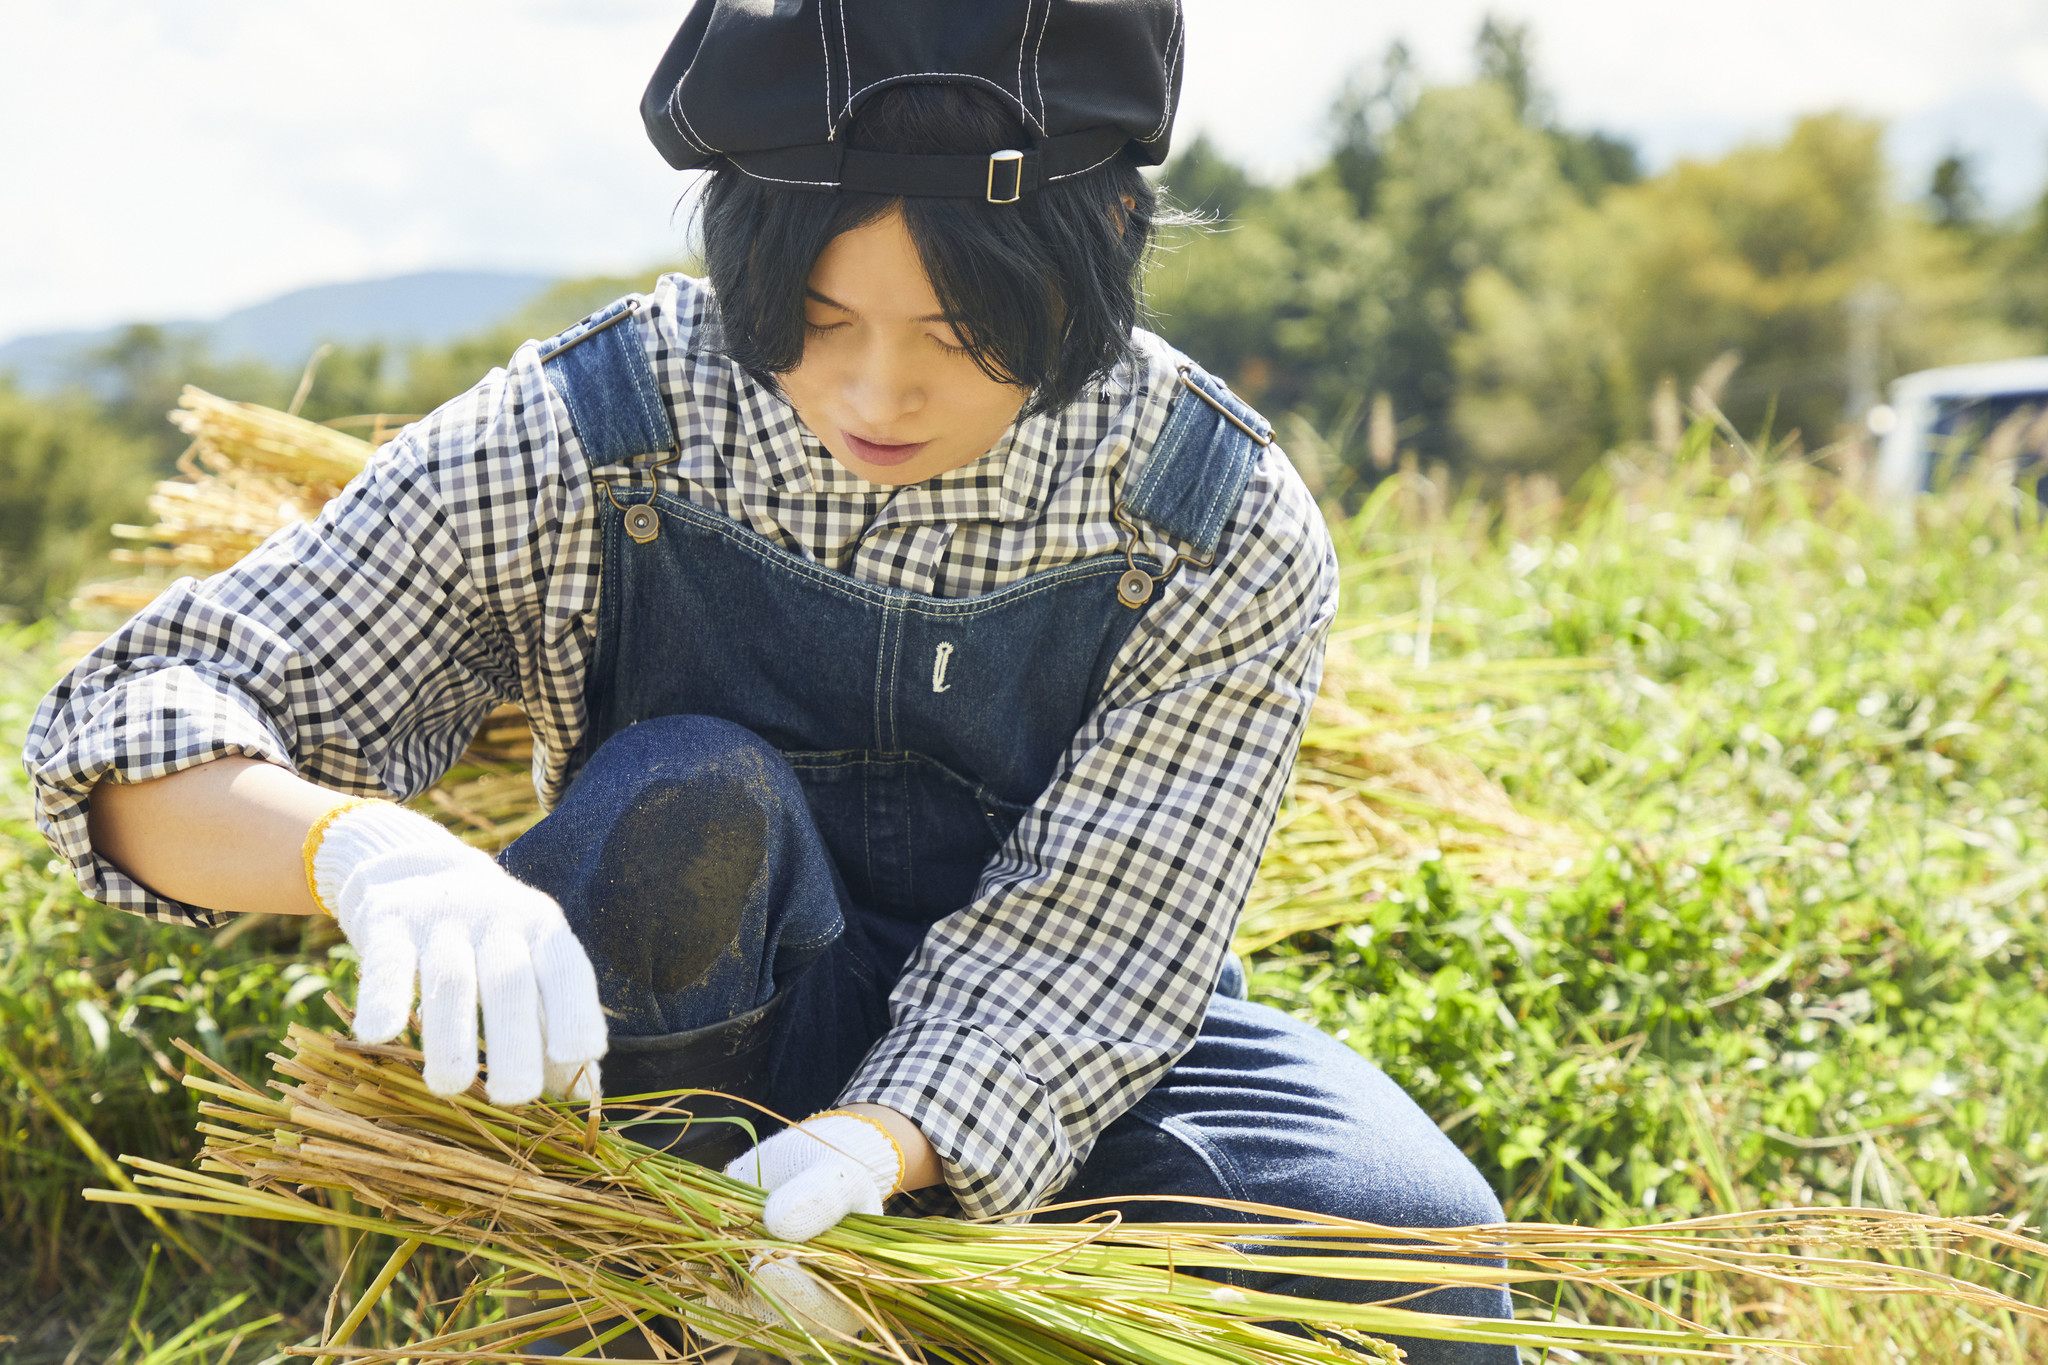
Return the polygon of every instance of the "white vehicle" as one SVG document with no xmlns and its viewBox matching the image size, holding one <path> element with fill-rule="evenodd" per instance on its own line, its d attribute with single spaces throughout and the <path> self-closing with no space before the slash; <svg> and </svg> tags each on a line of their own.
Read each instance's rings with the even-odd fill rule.
<svg viewBox="0 0 2048 1365">
<path fill-rule="evenodd" d="M 2048 421 L 2048 356 L 1929 369 L 1900 377 L 1891 386 L 1890 404 L 1870 411 L 1869 426 L 1880 441 L 1876 480 L 1880 492 L 1901 495 L 1927 491 L 1938 471 L 1969 461 L 1992 435 L 2005 429 L 2015 441 L 2016 478 L 2048 491 Z"/>
</svg>

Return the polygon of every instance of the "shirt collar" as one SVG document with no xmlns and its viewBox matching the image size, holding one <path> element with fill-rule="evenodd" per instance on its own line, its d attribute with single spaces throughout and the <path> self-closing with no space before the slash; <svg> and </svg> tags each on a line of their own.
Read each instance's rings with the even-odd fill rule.
<svg viewBox="0 0 2048 1365">
<path fill-rule="evenodd" d="M 1102 454 L 1114 465 L 1123 451 L 1100 451 L 1103 441 L 1117 442 L 1127 451 L 1133 438 L 1129 423 L 1139 414 L 1133 401 L 1140 385 L 1131 360 L 1126 360 L 1098 382 L 1102 396 L 1124 400 L 1105 429 L 1072 421 L 1064 410 L 1016 421 L 989 459 L 1001 454 L 1006 461 L 995 499 L 997 510 L 992 519 L 1004 522 L 1020 522 L 1036 518 L 1052 493 L 1093 455 Z M 1138 365 L 1148 364 L 1146 357 L 1139 357 Z"/>
<path fill-rule="evenodd" d="M 1041 414 L 1014 422 L 986 459 L 1002 461 L 1000 481 L 995 488 L 993 520 L 1010 523 L 1033 519 L 1056 482 L 1066 451 L 1057 414 Z"/>
<path fill-rule="evenodd" d="M 779 492 L 806 493 L 814 491 L 810 450 L 830 460 L 804 426 L 791 405 L 772 388 L 734 364 L 732 369 L 739 396 L 742 435 L 751 449 L 759 475 L 769 487 Z"/>
</svg>

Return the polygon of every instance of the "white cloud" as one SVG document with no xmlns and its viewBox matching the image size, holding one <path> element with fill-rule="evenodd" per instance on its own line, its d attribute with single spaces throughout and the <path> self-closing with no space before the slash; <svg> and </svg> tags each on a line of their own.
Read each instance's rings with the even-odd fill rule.
<svg viewBox="0 0 2048 1365">
<path fill-rule="evenodd" d="M 681 235 L 670 214 L 682 183 L 646 144 L 636 116 L 640 88 L 688 5 L 679 0 L 361 0 L 333 8 L 222 0 L 11 0 L 7 7 L 9 71 L 0 85 L 0 176 L 13 201 L 0 217 L 0 335 L 142 317 L 205 316 L 303 284 L 441 266 L 498 266 L 568 271 L 631 268 L 677 254 Z M 2048 107 L 2048 7 L 2037 0 L 1728 0 L 1709 5 L 1636 0 L 1185 0 L 1190 33 L 1181 130 L 1211 129 L 1233 153 L 1275 174 L 1317 155 L 1329 102 L 1347 70 L 1405 36 L 1431 76 L 1454 80 L 1469 71 L 1471 38 L 1486 11 L 1532 21 L 1541 71 L 1569 120 L 1641 136 L 1654 153 L 1715 150 L 1742 133 L 1772 133 L 1797 111 L 1842 104 L 1886 116 L 1930 109 L 1988 87 L 2020 91 Z"/>
<path fill-rule="evenodd" d="M 172 6 L 79 0 L 36 6 L 10 26 L 10 48 L 39 55 L 0 83 L 0 118 L 19 132 L 0 146 L 0 174 L 31 206 L 0 218 L 0 335 L 150 316 L 207 315 L 307 283 L 450 264 L 569 270 L 630 269 L 677 253 L 679 240 L 668 213 L 682 183 L 644 143 L 637 121 L 638 87 L 674 28 L 674 5 L 520 5 L 363 0 L 334 10 L 230 0 Z"/>
<path fill-rule="evenodd" d="M 2040 103 L 2048 104 L 2048 37 L 2018 45 L 2012 52 L 2011 61 L 2019 80 L 2033 98 Z"/>
<path fill-rule="evenodd" d="M 2025 88 L 2048 107 L 2048 5 L 2031 0 L 1723 0 L 1711 5 L 1617 0 L 1447 0 L 1366 6 L 1354 0 L 1185 0 L 1189 23 L 1189 63 L 1181 127 L 1206 127 L 1239 157 L 1282 167 L 1317 151 L 1330 98 L 1346 72 L 1362 60 L 1374 62 L 1396 36 L 1408 42 L 1428 76 L 1447 81 L 1470 74 L 1472 38 L 1488 12 L 1532 25 L 1540 78 L 1557 94 L 1566 121 L 1642 136 L 1658 151 L 1714 150 L 1737 136 L 1772 134 L 1797 113 L 1839 106 L 1889 118 L 1914 113 L 1988 87 Z"/>
</svg>

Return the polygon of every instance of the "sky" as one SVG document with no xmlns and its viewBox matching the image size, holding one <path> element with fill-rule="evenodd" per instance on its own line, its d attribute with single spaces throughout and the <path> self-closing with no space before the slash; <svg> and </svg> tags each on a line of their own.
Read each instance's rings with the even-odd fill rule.
<svg viewBox="0 0 2048 1365">
<path fill-rule="evenodd" d="M 301 286 L 440 268 L 503 268 L 569 274 L 636 270 L 681 254 L 680 181 L 645 141 L 637 118 L 638 93 L 687 6 L 676 0 L 364 0 L 324 7 L 259 0 L 0 0 L 0 186 L 0 338 L 142 320 L 211 317 Z M 1600 128 L 1635 139 L 1652 168 L 1783 131 L 1798 113 L 1841 107 L 1892 120 L 1903 193 L 1951 146 L 1976 154 L 1995 205 L 2015 210 L 2038 195 L 2048 172 L 2048 0 L 1340 0 L 1184 0 L 1189 38 L 1177 142 L 1206 129 L 1234 156 L 1269 178 L 1312 164 L 1324 144 L 1327 108 L 1348 73 L 1405 39 L 1427 78 L 1449 82 L 1471 75 L 1471 38 L 1487 11 L 1533 26 L 1539 74 L 1568 126 Z"/>
</svg>

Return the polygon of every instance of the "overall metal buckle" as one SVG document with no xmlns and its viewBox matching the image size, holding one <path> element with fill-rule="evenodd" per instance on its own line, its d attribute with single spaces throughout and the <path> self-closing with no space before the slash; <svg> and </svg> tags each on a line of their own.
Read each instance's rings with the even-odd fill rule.
<svg viewBox="0 0 2048 1365">
<path fill-rule="evenodd" d="M 1012 204 L 1020 201 L 1024 155 L 1022 151 L 1012 149 L 994 152 L 989 155 L 986 194 L 987 201 L 992 204 Z M 1006 164 L 1010 171 L 1009 197 L 999 199 L 995 193 L 998 162 Z"/>
<path fill-rule="evenodd" d="M 1183 364 L 1177 367 L 1179 382 L 1262 448 L 1271 446 L 1274 438 L 1270 432 L 1261 433 L 1191 378 L 1191 365 Z"/>
<path fill-rule="evenodd" d="M 621 503 L 613 492 L 609 480 L 593 480 L 595 486 L 621 514 L 624 528 L 635 543 L 643 545 L 650 543 L 658 537 L 661 527 L 659 515 L 649 502 Z M 674 460 L 680 452 L 674 452 L 668 459 L 656 462 L 649 468 L 657 468 Z"/>
</svg>

